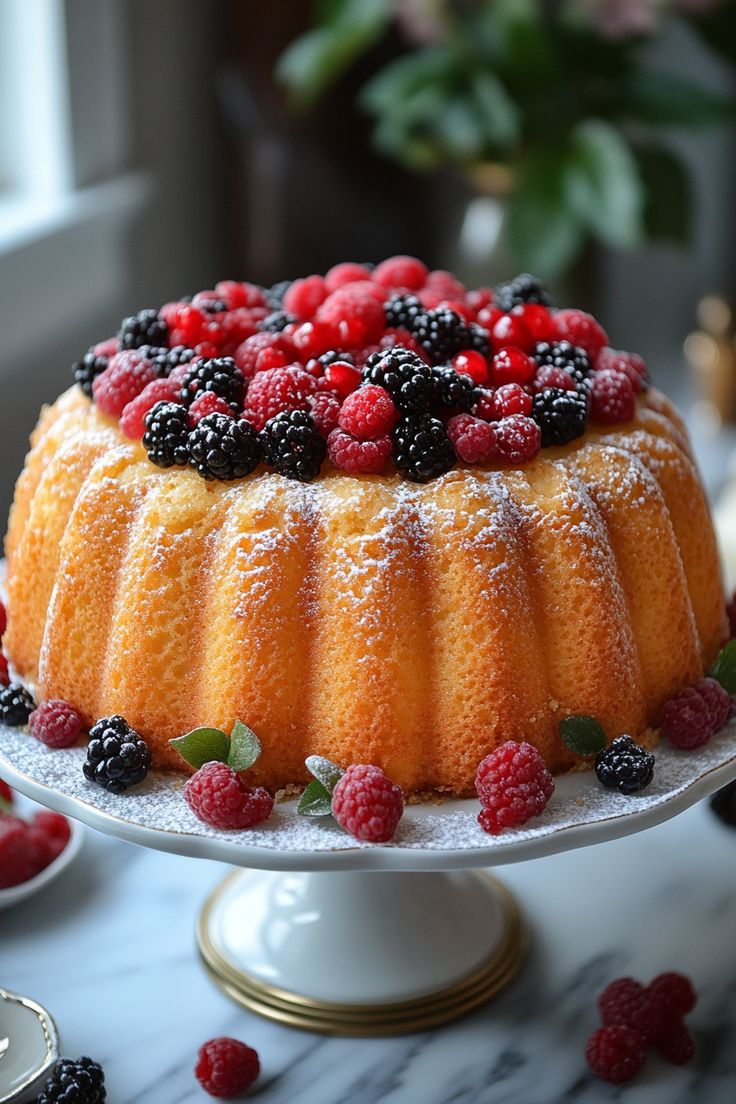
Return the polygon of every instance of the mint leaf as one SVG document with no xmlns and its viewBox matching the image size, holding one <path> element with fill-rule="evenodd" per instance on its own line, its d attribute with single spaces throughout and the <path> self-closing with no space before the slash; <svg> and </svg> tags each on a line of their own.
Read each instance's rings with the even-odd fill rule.
<svg viewBox="0 0 736 1104">
<path fill-rule="evenodd" d="M 304 816 L 317 817 L 331 815 L 331 797 L 329 792 L 320 781 L 316 780 L 310 783 L 302 794 L 298 804 L 297 813 Z"/>
<path fill-rule="evenodd" d="M 337 783 L 345 772 L 338 766 L 326 758 L 314 755 L 307 758 L 305 764 L 312 775 L 318 780 L 329 795 L 331 795 Z"/>
<path fill-rule="evenodd" d="M 564 718 L 559 725 L 560 737 L 567 748 L 577 754 L 583 756 L 593 756 L 606 747 L 606 737 L 604 729 L 596 719 L 587 715 L 574 715 Z"/>
<path fill-rule="evenodd" d="M 229 754 L 227 758 L 228 765 L 237 772 L 244 772 L 254 765 L 261 753 L 261 744 L 256 734 L 241 721 L 236 720 L 231 733 L 230 740 Z"/>
<path fill-rule="evenodd" d="M 182 736 L 169 741 L 176 749 L 185 761 L 196 769 L 211 761 L 227 762 L 230 750 L 230 741 L 227 735 L 219 729 L 207 727 L 200 727 Z"/>
<path fill-rule="evenodd" d="M 728 643 L 721 651 L 709 673 L 710 677 L 714 678 L 730 695 L 736 695 L 736 640 Z"/>
</svg>

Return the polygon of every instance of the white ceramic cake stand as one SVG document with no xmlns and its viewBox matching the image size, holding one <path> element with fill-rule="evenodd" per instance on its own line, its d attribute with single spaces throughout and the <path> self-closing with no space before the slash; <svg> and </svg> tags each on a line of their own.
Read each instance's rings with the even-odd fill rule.
<svg viewBox="0 0 736 1104">
<path fill-rule="evenodd" d="M 512 978 L 521 962 L 524 940 L 519 908 L 507 889 L 480 868 L 526 860 L 638 832 L 674 816 L 736 778 L 736 722 L 705 747 L 690 754 L 659 748 L 655 782 L 639 796 L 626 797 L 601 788 L 590 771 L 561 777 L 545 814 L 523 829 L 494 838 L 482 833 L 475 820 L 480 805 L 474 800 L 408 806 L 393 843 L 380 846 L 359 843 L 328 821 L 296 817 L 295 802 L 280 803 L 267 824 L 244 832 L 220 832 L 197 821 L 182 798 L 183 776 L 153 771 L 143 785 L 117 797 L 85 781 L 81 768 L 85 748 L 51 752 L 23 731 L 0 727 L 0 775 L 29 797 L 108 834 L 148 847 L 227 862 L 237 867 L 206 901 L 197 927 L 201 955 L 217 983 L 238 1002 L 273 1019 L 310 1030 L 340 1034 L 389 1034 L 429 1027 L 454 1018 L 488 999 Z"/>
</svg>

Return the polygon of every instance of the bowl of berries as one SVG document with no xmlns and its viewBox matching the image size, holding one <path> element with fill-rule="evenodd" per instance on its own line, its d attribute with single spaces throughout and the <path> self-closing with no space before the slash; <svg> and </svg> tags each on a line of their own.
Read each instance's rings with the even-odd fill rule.
<svg viewBox="0 0 736 1104">
<path fill-rule="evenodd" d="M 83 830 L 80 824 L 52 811 L 35 807 L 28 801 L 18 798 L 6 783 L 0 780 L 0 910 L 19 903 L 39 891 L 64 871 L 79 852 L 83 837 Z"/>
</svg>

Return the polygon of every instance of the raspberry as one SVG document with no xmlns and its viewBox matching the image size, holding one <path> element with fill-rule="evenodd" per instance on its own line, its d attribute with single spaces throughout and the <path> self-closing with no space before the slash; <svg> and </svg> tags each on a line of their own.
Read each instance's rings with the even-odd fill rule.
<svg viewBox="0 0 736 1104">
<path fill-rule="evenodd" d="M 190 347 L 194 347 L 202 340 L 207 318 L 204 312 L 188 303 L 171 304 L 171 309 L 162 309 L 161 313 L 165 318 L 169 327 L 169 341 L 171 345 L 181 344 Z"/>
<path fill-rule="evenodd" d="M 645 361 L 638 354 L 615 350 L 607 346 L 600 350 L 595 360 L 595 371 L 604 371 L 608 369 L 624 373 L 631 383 L 635 393 L 639 393 L 648 385 L 648 371 Z"/>
<path fill-rule="evenodd" d="M 215 286 L 215 294 L 225 301 L 228 310 L 244 307 L 251 308 L 266 306 L 266 296 L 262 288 L 252 283 L 226 280 L 218 282 Z"/>
<path fill-rule="evenodd" d="M 188 417 L 189 427 L 194 428 L 205 417 L 211 414 L 220 414 L 230 418 L 234 417 L 231 405 L 222 397 L 211 391 L 204 391 L 197 395 L 188 410 Z"/>
<path fill-rule="evenodd" d="M 492 394 L 491 405 L 492 420 L 499 420 L 517 414 L 529 416 L 532 410 L 532 398 L 519 384 L 511 383 L 500 387 Z"/>
<path fill-rule="evenodd" d="M 332 391 L 321 391 L 310 398 L 309 403 L 309 412 L 312 416 L 315 427 L 323 437 L 328 438 L 331 432 L 337 428 L 340 410 L 340 398 Z"/>
<path fill-rule="evenodd" d="M 157 377 L 152 362 L 141 356 L 138 351 L 130 350 L 119 353 L 112 357 L 106 369 L 96 377 L 92 385 L 93 399 L 100 410 L 113 417 L 119 418 L 127 404 L 137 397 L 147 385 Z"/>
<path fill-rule="evenodd" d="M 459 458 L 467 463 L 473 464 L 489 462 L 497 456 L 496 426 L 469 414 L 460 414 L 451 418 L 447 424 L 447 433 Z"/>
<path fill-rule="evenodd" d="M 254 334 L 245 340 L 236 350 L 234 356 L 235 362 L 246 380 L 250 380 L 257 372 L 278 366 L 284 366 L 294 362 L 297 358 L 297 352 L 291 337 L 282 333 L 264 333 Z M 276 365 L 274 361 L 277 355 L 282 361 L 281 365 Z"/>
<path fill-rule="evenodd" d="M 387 460 L 391 453 L 392 447 L 391 437 L 387 436 L 369 440 L 359 440 L 340 428 L 336 428 L 329 435 L 327 442 L 330 459 L 335 466 L 352 474 L 377 474 L 383 471 Z"/>
<path fill-rule="evenodd" d="M 598 1005 L 604 1026 L 631 1026 L 633 1016 L 640 1010 L 645 990 L 643 985 L 634 979 L 627 977 L 623 977 L 611 982 L 602 993 L 598 999 Z"/>
<path fill-rule="evenodd" d="M 376 286 L 363 282 L 358 282 L 345 285 L 329 295 L 317 312 L 316 321 L 338 325 L 347 320 L 361 324 L 353 330 L 351 344 L 368 343 L 378 340 L 387 324 L 382 299 L 376 299 Z"/>
<path fill-rule="evenodd" d="M 475 783 L 478 796 L 483 807 L 478 819 L 481 826 L 488 833 L 498 835 L 508 828 L 521 826 L 531 818 L 542 813 L 555 788 L 554 781 L 540 752 L 531 744 L 508 741 L 482 760 L 477 769 Z"/>
<path fill-rule="evenodd" d="M 500 310 L 509 312 L 515 307 L 522 304 L 534 304 L 549 305 L 550 300 L 548 292 L 537 278 L 528 273 L 522 273 L 511 281 L 500 285 L 496 288 L 493 296 L 495 304 Z"/>
<path fill-rule="evenodd" d="M 318 431 L 310 414 L 301 410 L 283 411 L 268 421 L 261 435 L 266 460 L 283 476 L 303 482 L 309 482 L 318 475 L 327 452 L 326 442 Z"/>
<path fill-rule="evenodd" d="M 656 1045 L 665 1038 L 678 1018 L 677 1014 L 659 997 L 647 988 L 642 995 L 639 1006 L 632 1009 L 629 1025 L 639 1032 L 649 1045 Z"/>
<path fill-rule="evenodd" d="M 336 785 L 332 795 L 332 812 L 338 824 L 355 837 L 366 842 L 383 843 L 392 839 L 403 813 L 404 803 L 402 789 L 388 778 L 380 768 L 370 765 L 353 765 L 347 769 Z"/>
<path fill-rule="evenodd" d="M 535 344 L 532 354 L 539 368 L 548 367 L 560 369 L 573 378 L 576 383 L 583 384 L 589 377 L 591 373 L 591 362 L 586 352 L 581 348 L 577 347 L 566 341 L 540 341 Z"/>
<path fill-rule="evenodd" d="M 676 748 L 694 749 L 707 743 L 713 735 L 723 727 L 731 715 L 732 703 L 730 696 L 715 680 L 706 677 L 691 687 L 687 687 L 666 702 L 661 711 L 660 724 L 663 733 Z"/>
<path fill-rule="evenodd" d="M 328 293 L 335 291 L 346 284 L 359 281 L 370 281 L 371 273 L 365 266 L 352 262 L 344 262 L 334 266 L 327 272 L 324 282 Z"/>
<path fill-rule="evenodd" d="M 682 1021 L 675 1019 L 670 1024 L 658 1044 L 659 1053 L 665 1060 L 675 1065 L 684 1065 L 691 1061 L 695 1053 L 695 1047 L 693 1039 L 687 1027 Z"/>
<path fill-rule="evenodd" d="M 397 346 L 401 346 L 415 354 L 426 363 L 431 363 L 426 351 L 408 330 L 399 327 L 386 329 L 379 342 L 377 348 L 371 351 L 390 350 Z M 363 356 L 364 364 L 368 356 Z"/>
<path fill-rule="evenodd" d="M 428 272 L 426 265 L 416 258 L 406 255 L 398 255 L 387 259 L 377 265 L 372 275 L 372 280 L 386 288 L 397 288 L 415 290 L 422 288 L 427 280 Z"/>
<path fill-rule="evenodd" d="M 476 402 L 471 411 L 473 415 L 487 421 L 492 421 L 496 420 L 494 401 L 495 392 L 491 389 L 487 388 L 479 388 L 476 393 L 477 397 Z"/>
<path fill-rule="evenodd" d="M 0 686 L 7 687 L 10 681 L 8 661 L 4 654 L 0 653 Z"/>
<path fill-rule="evenodd" d="M 388 434 L 399 418 L 399 412 L 390 395 L 384 388 L 377 385 L 368 384 L 355 391 L 346 398 L 340 411 L 339 425 L 345 432 L 361 440 L 375 440 Z"/>
<path fill-rule="evenodd" d="M 442 295 L 445 300 L 464 300 L 466 292 L 465 286 L 448 270 L 439 269 L 430 271 L 426 277 L 426 287 Z"/>
<path fill-rule="evenodd" d="M 7 783 L 0 778 L 0 798 L 10 804 L 13 802 L 13 792 Z"/>
<path fill-rule="evenodd" d="M 239 308 L 223 315 L 220 322 L 221 338 L 219 344 L 220 354 L 231 356 L 243 341 L 259 332 L 261 323 L 268 313 L 268 308 Z"/>
<path fill-rule="evenodd" d="M 315 379 L 297 365 L 292 367 L 270 369 L 257 374 L 251 382 L 246 395 L 244 414 L 257 430 L 262 430 L 268 421 L 283 411 L 308 410 L 310 397 L 314 394 L 317 388 Z"/>
<path fill-rule="evenodd" d="M 37 1100 L 37 1104 L 101 1104 L 106 1098 L 106 1091 L 104 1085 L 105 1077 L 101 1066 L 87 1057 L 82 1057 L 75 1061 L 65 1058 L 60 1060 Z"/>
<path fill-rule="evenodd" d="M 360 385 L 362 376 L 360 370 L 348 362 L 337 361 L 325 366 L 322 386 L 336 393 L 340 398 L 344 399 L 355 391 Z"/>
<path fill-rule="evenodd" d="M 313 318 L 317 310 L 329 293 L 322 275 L 313 275 L 302 279 L 295 280 L 288 288 L 283 298 L 283 309 L 292 314 L 300 321 L 306 321 Z"/>
<path fill-rule="evenodd" d="M 626 1082 L 634 1078 L 642 1069 L 646 1060 L 645 1042 L 641 1035 L 630 1027 L 618 1025 L 600 1028 L 590 1038 L 586 1046 L 586 1059 L 593 1072 L 604 1081 L 616 1084 Z"/>
<path fill-rule="evenodd" d="M 697 994 L 691 979 L 682 974 L 673 971 L 660 974 L 653 979 L 647 988 L 648 993 L 664 1002 L 679 1015 L 687 1015 L 695 1008 L 697 1001 Z"/>
<path fill-rule="evenodd" d="M 150 751 L 144 739 L 119 714 L 99 719 L 90 731 L 86 759 L 83 765 L 83 772 L 88 781 L 97 783 L 113 794 L 119 794 L 129 787 L 142 782 L 147 775 L 151 762 Z"/>
<path fill-rule="evenodd" d="M 490 378 L 490 372 L 487 360 L 481 353 L 473 350 L 466 350 L 457 354 L 452 361 L 452 367 L 458 373 L 469 376 L 474 383 L 481 385 L 487 383 Z"/>
<path fill-rule="evenodd" d="M 532 418 L 521 415 L 513 415 L 502 419 L 496 425 L 496 441 L 499 456 L 508 463 L 513 465 L 529 463 L 537 454 L 541 446 L 541 432 L 539 427 Z"/>
<path fill-rule="evenodd" d="M 7 626 L 7 613 L 4 605 L 0 600 L 0 639 L 2 638 L 6 630 Z"/>
<path fill-rule="evenodd" d="M 622 372 L 607 369 L 596 372 L 593 378 L 590 396 L 590 416 L 594 421 L 605 424 L 615 424 L 629 421 L 634 415 L 636 407 L 635 392 L 629 377 Z"/>
<path fill-rule="evenodd" d="M 29 720 L 29 727 L 31 734 L 47 746 L 54 748 L 70 747 L 79 739 L 82 729 L 82 718 L 76 709 L 68 702 L 58 699 L 50 699 L 40 704 L 31 714 Z"/>
<path fill-rule="evenodd" d="M 60 854 L 71 838 L 71 827 L 69 821 L 62 815 L 51 811 L 43 810 L 34 815 L 33 827 L 38 830 L 45 836 L 49 849 L 52 854 L 52 860 Z"/>
<path fill-rule="evenodd" d="M 592 315 L 580 310 L 569 309 L 557 312 L 554 318 L 556 332 L 559 339 L 568 341 L 573 345 L 583 349 L 592 361 L 604 346 L 608 345 L 608 336 L 603 328 Z"/>
<path fill-rule="evenodd" d="M 473 311 L 476 314 L 483 308 L 493 303 L 493 291 L 487 287 L 482 287 L 468 292 L 466 296 L 466 303 Z"/>
<path fill-rule="evenodd" d="M 145 431 L 145 418 L 148 412 L 159 402 L 172 402 L 178 397 L 180 386 L 177 381 L 170 378 L 156 378 L 146 385 L 141 393 L 124 407 L 120 420 L 120 429 L 129 438 L 133 440 L 141 440 Z"/>
<path fill-rule="evenodd" d="M 595 762 L 595 773 L 601 785 L 627 795 L 637 792 L 650 785 L 654 777 L 655 757 L 633 741 L 630 736 L 622 735 L 613 740 L 611 744 L 596 755 Z"/>
<path fill-rule="evenodd" d="M 0 889 L 9 888 L 29 880 L 41 869 L 38 857 L 31 844 L 26 823 L 13 815 L 0 816 Z"/>
<path fill-rule="evenodd" d="M 528 383 L 533 377 L 537 369 L 536 362 L 520 349 L 512 347 L 500 349 L 493 357 L 491 372 L 491 376 L 494 386 L 500 386 L 513 383 L 520 384 Z"/>
<path fill-rule="evenodd" d="M 578 391 L 578 385 L 574 377 L 562 368 L 544 365 L 537 370 L 531 385 L 532 394 L 538 394 L 548 389 Z"/>
<path fill-rule="evenodd" d="M 213 827 L 225 829 L 240 829 L 252 827 L 266 820 L 272 814 L 274 799 L 263 787 L 252 788 L 232 769 L 222 762 L 207 762 L 187 782 L 183 794 L 191 809 L 200 820 Z"/>
<path fill-rule="evenodd" d="M 199 1050 L 194 1071 L 196 1078 L 208 1094 L 217 1098 L 230 1098 L 245 1092 L 258 1078 L 260 1071 L 260 1063 L 258 1054 L 254 1049 L 239 1041 L 228 1037 L 220 1037 L 207 1041 Z"/>
</svg>

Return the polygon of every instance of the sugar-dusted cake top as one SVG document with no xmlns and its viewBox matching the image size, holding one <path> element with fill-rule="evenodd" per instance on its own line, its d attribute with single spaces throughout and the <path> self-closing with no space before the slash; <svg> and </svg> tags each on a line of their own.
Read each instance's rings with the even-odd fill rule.
<svg viewBox="0 0 736 1104">
<path fill-rule="evenodd" d="M 605 329 L 582 310 L 554 310 L 541 282 L 527 273 L 499 287 L 469 290 L 448 271 L 431 271 L 415 257 L 395 256 L 374 266 L 349 262 L 334 266 L 329 272 L 263 288 L 247 282 L 222 281 L 213 289 L 126 317 L 116 337 L 94 345 L 74 368 L 75 380 L 103 413 L 119 420 L 123 435 L 142 442 L 150 460 L 159 467 L 192 466 L 207 480 L 237 480 L 265 465 L 286 477 L 306 482 L 317 477 L 326 461 L 350 474 L 376 474 L 393 468 L 411 481 L 426 482 L 461 464 L 523 466 L 545 447 L 564 445 L 585 433 L 588 423 L 614 424 L 633 418 L 637 394 L 647 387 L 647 369 L 640 356 L 611 349 Z"/>
</svg>

